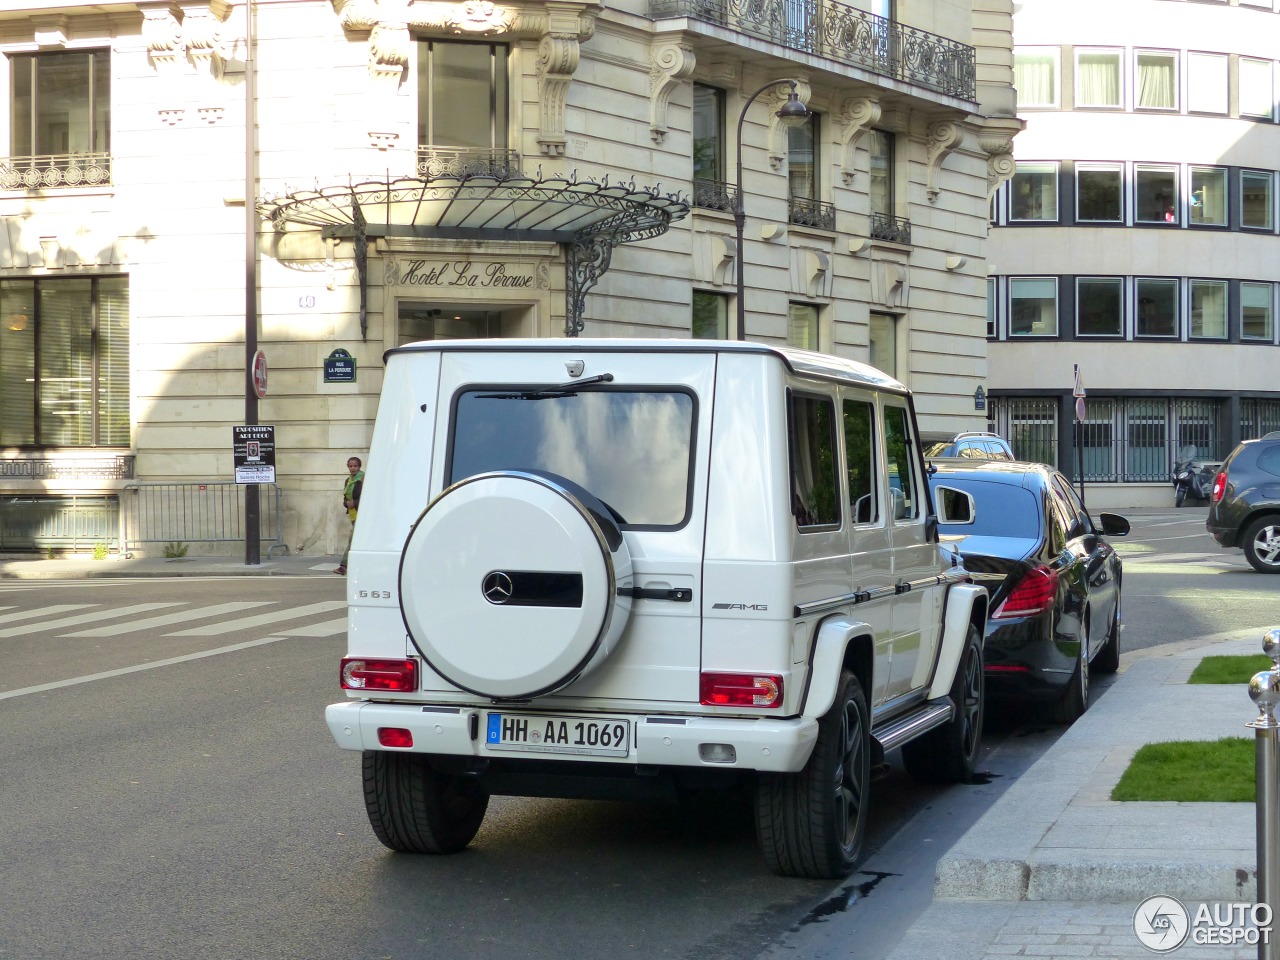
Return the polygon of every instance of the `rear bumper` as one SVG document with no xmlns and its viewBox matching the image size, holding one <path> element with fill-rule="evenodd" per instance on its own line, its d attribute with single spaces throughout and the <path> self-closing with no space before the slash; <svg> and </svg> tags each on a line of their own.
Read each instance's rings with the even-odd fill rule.
<svg viewBox="0 0 1280 960">
<path fill-rule="evenodd" d="M 350 701 L 328 705 L 325 712 L 326 724 L 339 747 L 353 751 L 380 750 L 449 756 L 514 759 L 522 757 L 547 761 L 595 762 L 606 765 L 621 764 L 748 770 L 779 773 L 800 771 L 811 753 L 818 733 L 818 720 L 806 718 L 746 719 L 719 717 L 691 717 L 628 715 L 634 726 L 628 757 L 589 757 L 503 750 L 500 754 L 488 751 L 482 737 L 487 710 L 479 708 Z M 380 746 L 377 729 L 385 727 L 408 729 L 414 742 L 412 748 L 396 749 Z M 700 748 L 704 744 L 730 744 L 737 758 L 731 762 L 709 762 L 702 759 Z"/>
<path fill-rule="evenodd" d="M 1207 524 L 1206 529 L 1210 536 L 1221 546 L 1225 548 L 1237 546 L 1237 538 L 1239 531 L 1238 527 L 1233 526 L 1229 527 L 1220 527 Z"/>
</svg>

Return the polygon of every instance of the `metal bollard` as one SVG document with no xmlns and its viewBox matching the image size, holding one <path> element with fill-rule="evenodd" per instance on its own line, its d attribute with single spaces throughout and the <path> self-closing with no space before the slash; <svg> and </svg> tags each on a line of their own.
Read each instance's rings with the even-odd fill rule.
<svg viewBox="0 0 1280 960">
<path fill-rule="evenodd" d="M 1272 712 L 1280 702 L 1280 628 L 1267 631 L 1263 640 L 1263 652 L 1273 660 L 1273 668 L 1253 675 L 1249 683 L 1249 695 L 1260 711 L 1259 716 L 1245 726 L 1255 729 L 1256 798 L 1257 902 L 1267 904 L 1272 913 L 1271 932 L 1275 931 L 1275 909 L 1280 900 L 1280 740 L 1277 733 L 1280 723 Z M 1280 960 L 1280 946 L 1271 935 L 1258 938 L 1258 960 Z"/>
</svg>

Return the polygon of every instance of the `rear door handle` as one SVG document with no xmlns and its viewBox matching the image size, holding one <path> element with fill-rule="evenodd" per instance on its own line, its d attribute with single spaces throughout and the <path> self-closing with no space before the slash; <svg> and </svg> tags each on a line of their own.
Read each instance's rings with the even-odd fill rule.
<svg viewBox="0 0 1280 960">
<path fill-rule="evenodd" d="M 692 602 L 692 590 L 688 588 L 658 588 L 636 587 L 619 587 L 616 595 L 638 599 L 664 600 L 678 602 Z"/>
</svg>

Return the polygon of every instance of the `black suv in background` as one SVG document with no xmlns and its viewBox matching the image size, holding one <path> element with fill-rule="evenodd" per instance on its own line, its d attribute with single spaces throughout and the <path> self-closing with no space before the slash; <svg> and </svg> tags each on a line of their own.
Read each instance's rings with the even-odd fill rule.
<svg viewBox="0 0 1280 960">
<path fill-rule="evenodd" d="M 1260 573 L 1280 573 L 1280 431 L 1240 443 L 1224 462 L 1214 481 L 1206 527 L 1210 535 L 1223 547 L 1240 547 L 1249 563 Z"/>
</svg>

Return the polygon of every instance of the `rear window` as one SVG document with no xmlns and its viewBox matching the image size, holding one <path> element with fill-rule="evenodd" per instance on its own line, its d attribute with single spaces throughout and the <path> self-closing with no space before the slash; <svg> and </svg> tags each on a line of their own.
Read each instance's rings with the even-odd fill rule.
<svg viewBox="0 0 1280 960">
<path fill-rule="evenodd" d="M 939 476 L 937 484 L 963 490 L 973 495 L 975 516 L 973 523 L 939 524 L 940 533 L 953 535 L 966 535 L 1036 539 L 1042 534 L 1043 512 L 1038 499 L 1033 492 L 1022 487 L 1005 484 L 974 482 Z"/>
<path fill-rule="evenodd" d="M 447 483 L 451 484 L 480 473 L 502 470 L 533 470 L 554 473 L 576 483 L 606 503 L 624 526 L 674 527 L 683 524 L 688 517 L 694 442 L 694 399 L 688 392 L 597 389 L 568 392 L 523 392 L 504 387 L 468 390 L 458 395 L 455 405 Z"/>
</svg>

